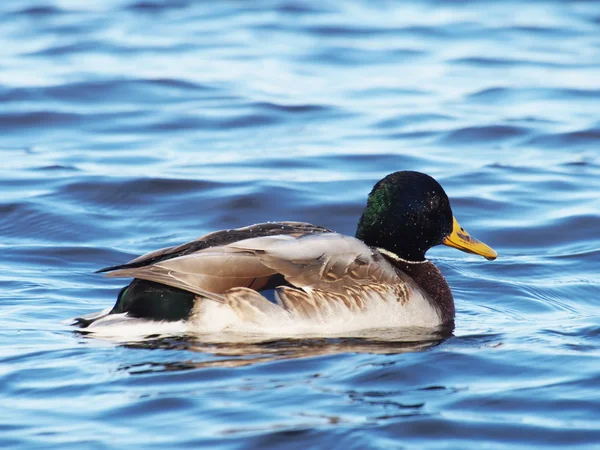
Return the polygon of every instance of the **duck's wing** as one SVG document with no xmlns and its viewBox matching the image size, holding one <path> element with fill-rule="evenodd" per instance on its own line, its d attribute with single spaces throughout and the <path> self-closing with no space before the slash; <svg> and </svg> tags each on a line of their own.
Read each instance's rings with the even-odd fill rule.
<svg viewBox="0 0 600 450">
<path fill-rule="evenodd" d="M 223 303 L 243 305 L 243 297 L 255 306 L 259 303 L 258 296 L 269 302 L 256 292 L 268 288 L 274 288 L 273 281 L 283 277 L 290 286 L 278 288 L 276 295 L 280 306 L 289 311 L 295 311 L 312 316 L 336 303 L 342 304 L 351 309 L 363 307 L 367 298 L 372 295 L 384 296 L 405 294 L 411 280 L 398 271 L 380 254 L 357 239 L 335 233 L 327 232 L 316 234 L 276 234 L 240 240 L 223 245 L 215 246 L 141 267 L 124 267 L 106 275 L 117 277 L 133 277 L 161 283 L 186 290 Z M 249 295 L 251 290 L 257 295 Z"/>
<path fill-rule="evenodd" d="M 306 291 L 319 290 L 335 293 L 345 293 L 347 289 L 370 284 L 396 284 L 403 281 L 393 266 L 384 259 L 380 253 L 366 245 L 361 241 L 352 237 L 330 232 L 317 235 L 306 235 L 298 237 L 284 236 L 277 236 L 249 239 L 229 244 L 227 248 L 243 253 L 251 253 L 264 266 L 284 276 L 291 285 Z"/>
<path fill-rule="evenodd" d="M 247 287 L 258 291 L 275 287 L 282 278 L 277 272 L 261 263 L 252 252 L 244 251 L 228 247 L 232 244 L 256 238 L 274 237 L 280 239 L 292 239 L 303 236 L 330 232 L 328 229 L 303 222 L 274 222 L 258 224 L 246 227 L 214 232 L 182 245 L 158 250 L 144 255 L 122 265 L 107 267 L 97 272 L 107 272 L 106 277 L 131 277 L 157 282 L 185 290 L 217 300 L 222 300 L 220 294 L 233 287 Z"/>
<path fill-rule="evenodd" d="M 125 269 L 132 269 L 147 266 L 170 259 L 188 255 L 213 247 L 219 247 L 250 238 L 278 235 L 287 235 L 298 237 L 309 234 L 316 234 L 332 231 L 322 227 L 313 225 L 309 223 L 289 221 L 285 222 L 275 222 L 261 223 L 245 227 L 218 231 L 210 233 L 178 246 L 169 247 L 153 251 L 138 257 L 125 264 L 112 266 L 101 269 L 95 273 L 102 273 Z"/>
<path fill-rule="evenodd" d="M 237 251 L 224 247 L 213 247 L 188 255 L 177 257 L 140 267 L 118 269 L 106 274 L 107 277 L 128 277 L 152 281 L 188 291 L 220 301 L 223 301 L 222 293 L 234 287 L 246 287 L 257 290 L 262 290 L 268 283 L 270 278 L 278 273 L 274 270 L 269 268 L 260 262 L 252 253 Z"/>
</svg>

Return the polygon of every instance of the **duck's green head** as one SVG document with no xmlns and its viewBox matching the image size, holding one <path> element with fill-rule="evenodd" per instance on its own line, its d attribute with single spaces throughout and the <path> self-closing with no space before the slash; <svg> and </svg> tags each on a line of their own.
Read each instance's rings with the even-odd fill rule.
<svg viewBox="0 0 600 450">
<path fill-rule="evenodd" d="M 369 195 L 367 205 L 359 222 L 356 236 L 368 245 L 389 251 L 407 261 L 425 261 L 425 254 L 431 247 L 442 244 L 457 248 L 463 251 L 480 255 L 489 260 L 495 259 L 498 255 L 493 249 L 469 235 L 460 225 L 453 215 L 448 197 L 439 183 L 429 175 L 411 171 L 403 171 L 390 174 L 378 182 Z"/>
</svg>

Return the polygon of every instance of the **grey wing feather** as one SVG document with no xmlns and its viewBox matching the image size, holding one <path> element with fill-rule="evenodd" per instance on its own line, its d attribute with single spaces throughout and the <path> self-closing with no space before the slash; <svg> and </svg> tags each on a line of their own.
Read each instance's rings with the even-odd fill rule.
<svg viewBox="0 0 600 450">
<path fill-rule="evenodd" d="M 108 277 L 132 277 L 162 283 L 167 285 L 210 297 L 207 293 L 220 294 L 234 287 L 248 287 L 259 286 L 277 272 L 263 264 L 251 253 L 223 248 L 212 248 L 189 255 L 163 261 L 150 266 L 117 270 L 106 275 Z"/>
<path fill-rule="evenodd" d="M 379 253 L 375 252 L 361 241 L 355 238 L 335 233 L 324 233 L 319 235 L 310 235 L 287 239 L 260 238 L 250 239 L 231 244 L 227 247 L 254 252 L 259 260 L 266 266 L 282 274 L 292 285 L 306 289 L 317 289 L 331 292 L 344 293 L 348 287 L 375 283 L 382 284 L 391 284 L 406 283 L 409 279 L 401 279 L 396 270 Z"/>
<path fill-rule="evenodd" d="M 318 234 L 331 231 L 321 227 L 303 222 L 274 222 L 260 223 L 244 227 L 233 229 L 215 231 L 201 236 L 193 240 L 177 246 L 163 248 L 140 256 L 132 260 L 125 264 L 107 267 L 96 272 L 108 272 L 120 269 L 141 267 L 145 265 L 151 265 L 164 260 L 192 254 L 213 247 L 221 247 L 230 243 L 258 236 L 288 235 L 294 237 L 298 237 L 307 234 Z"/>
<path fill-rule="evenodd" d="M 107 277 L 130 277 L 152 281 L 174 287 L 179 288 L 222 303 L 226 300 L 222 294 L 205 289 L 199 286 L 195 279 L 195 275 L 178 272 L 174 272 L 157 266 L 149 266 L 136 269 L 125 269 L 106 274 Z"/>
</svg>

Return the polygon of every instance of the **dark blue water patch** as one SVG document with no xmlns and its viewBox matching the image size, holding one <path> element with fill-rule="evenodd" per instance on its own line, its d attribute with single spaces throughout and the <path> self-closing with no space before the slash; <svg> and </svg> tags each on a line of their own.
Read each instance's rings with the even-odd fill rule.
<svg viewBox="0 0 600 450">
<path fill-rule="evenodd" d="M 310 158 L 323 167 L 337 168 L 339 170 L 343 168 L 352 170 L 369 172 L 373 173 L 378 171 L 378 168 L 386 167 L 389 172 L 404 170 L 413 170 L 424 163 L 424 158 L 413 153 L 365 153 L 351 153 L 335 155 L 324 155 Z M 369 181 L 361 180 L 360 183 L 363 189 L 370 189 L 379 180 L 374 178 Z M 321 189 L 325 192 L 329 189 L 329 185 L 323 185 Z M 355 184 L 360 182 L 358 180 L 352 183 Z"/>
<path fill-rule="evenodd" d="M 63 242 L 88 242 L 91 236 L 100 235 L 107 235 L 108 229 L 94 225 L 100 222 L 103 217 L 99 212 L 91 213 L 86 216 L 75 216 L 65 202 L 58 208 L 54 205 L 45 205 L 39 202 L 28 201 L 11 204 L 9 212 L 0 217 L 0 232 L 5 238 L 5 242 L 17 242 L 25 239 L 29 242 L 53 242 L 59 240 Z"/>
<path fill-rule="evenodd" d="M 5 448 L 16 448 L 22 444 L 22 439 L 18 438 L 11 438 L 7 437 L 5 438 L 0 438 L 0 444 Z M 9 425 L 0 425 L 0 429 L 5 433 L 9 433 L 14 431 L 18 431 L 24 428 L 19 426 Z"/>
<path fill-rule="evenodd" d="M 260 102 L 249 105 L 252 107 L 260 109 L 269 110 L 285 114 L 285 113 L 296 114 L 311 114 L 329 112 L 333 109 L 324 105 L 312 104 L 286 104 L 270 102 Z"/>
<path fill-rule="evenodd" d="M 600 433 L 594 430 L 582 428 L 556 428 L 534 424 L 525 424 L 508 419 L 496 419 L 495 423 L 485 423 L 475 418 L 471 419 L 429 417 L 421 419 L 394 421 L 388 424 L 375 427 L 378 435 L 388 439 L 388 445 L 399 440 L 416 443 L 423 439 L 443 440 L 446 445 L 459 448 L 477 443 L 492 443 L 498 448 L 512 449 L 517 448 L 523 449 L 540 446 L 552 448 L 559 448 L 575 444 L 588 444 L 593 445 L 600 437 Z"/>
<path fill-rule="evenodd" d="M 600 90 L 596 89 L 555 88 L 521 88 L 491 87 L 472 93 L 467 96 L 468 101 L 486 103 L 490 102 L 505 103 L 512 102 L 519 103 L 523 101 L 544 99 L 553 100 L 561 100 L 568 101 L 573 98 L 580 100 L 587 100 L 594 101 L 600 98 Z"/>
<path fill-rule="evenodd" d="M 81 136 L 83 132 L 95 134 L 101 134 L 112 128 L 110 124 L 119 124 L 116 129 L 125 131 L 130 130 L 138 130 L 145 126 L 151 126 L 153 120 L 146 117 L 151 113 L 142 111 L 104 112 L 91 112 L 85 113 L 62 111 L 39 110 L 41 111 L 16 112 L 0 114 L 0 129 L 8 140 L 4 141 L 9 145 L 13 143 L 33 142 L 34 144 L 39 142 L 48 143 L 54 138 L 64 146 L 65 142 L 72 147 L 77 135 Z"/>
<path fill-rule="evenodd" d="M 344 25 L 340 24 L 338 25 L 325 24 L 321 25 L 310 25 L 304 28 L 304 31 L 310 35 L 328 37 L 360 37 L 364 38 L 379 35 L 383 35 L 397 32 L 398 30 L 375 27 L 371 27 L 363 25 Z"/>
<path fill-rule="evenodd" d="M 41 366 L 32 368 L 22 367 L 15 371 L 14 376 L 5 377 L 3 381 L 22 396 L 27 397 L 36 393 L 40 394 L 39 386 L 53 380 L 55 385 L 50 389 L 44 390 L 43 397 L 38 396 L 38 398 L 49 398 L 67 395 L 70 388 L 79 395 L 90 394 L 97 390 L 92 380 L 85 381 L 75 384 L 71 384 L 67 382 L 69 369 L 68 364 L 62 364 L 52 367 L 42 364 Z M 78 360 L 82 363 L 90 358 L 81 349 L 73 348 L 67 348 L 65 349 L 56 349 L 49 351 L 60 361 Z M 29 361 L 41 356 L 40 352 L 28 352 L 27 354 L 16 357 L 5 358 L 5 362 L 15 365 L 17 367 L 22 366 Z M 46 377 L 39 377 L 40 371 L 46 371 Z"/>
<path fill-rule="evenodd" d="M 64 12 L 63 10 L 54 5 L 47 5 L 39 4 L 41 5 L 30 6 L 14 12 L 13 14 L 17 15 L 21 15 L 33 17 L 45 17 L 58 15 Z"/>
<path fill-rule="evenodd" d="M 60 45 L 56 45 L 30 52 L 23 56 L 36 57 L 56 57 L 80 54 L 103 53 L 119 52 L 120 48 L 100 40 L 89 40 Z"/>
<path fill-rule="evenodd" d="M 294 189 L 286 188 L 282 186 L 266 185 L 259 189 L 253 189 L 246 193 L 239 194 L 234 197 L 215 198 L 204 203 L 205 208 L 212 212 L 212 217 L 200 216 L 205 220 L 209 220 L 210 226 L 215 226 L 216 223 L 221 223 L 223 228 L 234 228 L 260 222 L 289 220 L 310 222 L 311 217 L 299 213 L 298 209 L 304 204 L 310 201 L 309 197 Z M 290 202 L 294 203 L 294 213 L 290 213 Z M 239 219 L 242 215 L 244 217 L 243 221 Z"/>
<path fill-rule="evenodd" d="M 514 210 L 515 206 L 509 202 L 497 199 L 483 198 L 480 196 L 471 195 L 473 196 L 455 196 L 451 198 L 451 204 L 455 211 L 460 211 L 460 217 L 465 219 L 471 217 L 480 217 L 485 214 L 486 211 L 498 214 L 511 214 Z"/>
<path fill-rule="evenodd" d="M 48 172 L 56 173 L 59 172 L 67 172 L 71 173 L 81 171 L 76 167 L 67 165 L 59 164 L 52 164 L 50 165 L 42 166 L 32 169 L 33 171 Z"/>
<path fill-rule="evenodd" d="M 445 134 L 440 141 L 445 144 L 476 145 L 481 145 L 481 143 L 489 144 L 522 138 L 534 132 L 529 128 L 519 127 L 512 125 L 488 125 L 484 126 L 471 126 L 451 131 Z"/>
<path fill-rule="evenodd" d="M 316 169 L 323 168 L 324 164 L 318 157 L 305 158 L 301 159 L 277 156 L 270 157 L 260 157 L 234 162 L 225 161 L 216 163 L 208 161 L 197 166 L 199 168 L 205 169 L 213 167 L 215 168 L 221 168 L 225 166 L 241 170 L 250 168 L 261 169 L 268 167 L 274 170 Z"/>
<path fill-rule="evenodd" d="M 504 415 L 508 416 L 519 415 L 525 416 L 530 414 L 535 410 L 548 410 L 548 406 L 555 401 L 548 400 L 547 395 L 556 389 L 561 389 L 563 383 L 551 383 L 545 386 L 535 387 L 526 387 L 512 391 L 508 395 L 504 394 L 492 394 L 489 402 L 478 402 L 474 399 L 465 399 L 455 403 L 452 408 L 456 407 L 457 409 L 466 408 L 482 414 L 487 414 L 491 408 L 497 408 L 502 411 Z M 564 398 L 556 401 L 559 406 L 559 413 L 554 417 L 561 417 L 565 420 L 574 419 L 581 416 L 585 417 L 593 406 L 592 402 L 587 400 L 572 398 Z M 523 402 L 521 396 L 533 394 L 535 399 L 530 402 Z"/>
<path fill-rule="evenodd" d="M 464 291 L 462 294 L 468 298 L 488 298 L 488 289 L 492 289 L 494 293 L 500 293 L 506 290 L 507 296 L 492 296 L 493 300 L 505 304 L 514 303 L 516 312 L 520 310 L 518 303 L 523 297 L 540 298 L 536 293 L 541 289 L 554 289 L 558 291 L 569 286 L 576 290 L 585 284 L 585 279 L 590 275 L 582 269 L 579 273 L 566 272 L 567 264 L 562 263 L 560 259 L 543 249 L 524 248 L 516 250 L 505 249 L 505 253 L 501 252 L 499 258 L 492 263 L 473 257 L 467 263 L 464 255 L 458 253 L 454 250 L 440 247 L 449 258 L 450 254 L 454 259 L 438 259 L 437 263 L 453 281 L 452 286 L 460 290 L 461 285 Z M 581 263 L 584 259 L 575 257 L 569 264 L 568 270 L 574 268 L 576 264 Z M 570 304 L 568 295 L 562 296 L 558 295 L 552 298 L 561 300 L 566 305 Z M 470 287 L 471 283 L 482 283 L 487 287 L 483 289 Z M 566 271 L 560 272 L 555 269 L 559 266 L 563 266 Z M 551 306 L 540 302 L 539 308 L 545 308 Z M 526 307 L 522 312 L 531 312 Z"/>
<path fill-rule="evenodd" d="M 504 120 L 508 123 L 515 124 L 522 127 L 527 128 L 531 127 L 535 125 L 540 125 L 542 126 L 547 125 L 551 126 L 560 124 L 560 122 L 541 117 L 534 116 L 529 114 L 528 116 L 507 118 Z"/>
<path fill-rule="evenodd" d="M 23 55 L 31 58 L 54 57 L 66 57 L 75 56 L 79 54 L 112 54 L 116 53 L 129 54 L 137 54 L 145 52 L 155 54 L 159 53 L 184 52 L 192 50 L 197 47 L 187 43 L 173 44 L 166 46 L 155 46 L 147 45 L 138 47 L 122 43 L 118 45 L 99 40 L 88 40 L 69 44 L 53 46 L 27 53 Z"/>
<path fill-rule="evenodd" d="M 139 13 L 155 14 L 159 13 L 168 12 L 171 10 L 178 10 L 187 8 L 192 4 L 188 1 L 184 0 L 176 0 L 174 1 L 138 1 L 125 5 L 124 9 L 132 12 Z"/>
<path fill-rule="evenodd" d="M 521 368 L 508 366 L 501 360 L 492 360 L 481 355 L 447 352 L 439 352 L 436 359 L 444 364 L 433 367 L 434 361 L 426 354 L 405 356 L 396 354 L 387 364 L 379 365 L 366 365 L 357 370 L 353 368 L 355 373 L 340 373 L 340 379 L 351 385 L 360 386 L 362 390 L 391 390 L 396 391 L 399 385 L 405 386 L 404 393 L 415 392 L 406 402 L 413 402 L 415 397 L 423 396 L 421 389 L 434 385 L 464 385 L 480 377 L 485 377 L 489 383 L 496 381 L 500 382 L 507 377 L 516 376 Z M 541 374 L 542 368 L 523 367 L 522 376 L 535 376 Z M 442 344 L 442 348 L 452 349 L 454 338 Z M 485 358 L 485 366 L 480 364 Z"/>
<path fill-rule="evenodd" d="M 570 148 L 597 149 L 600 144 L 600 128 L 592 128 L 583 130 L 561 133 L 545 134 L 531 138 L 527 143 L 527 145 L 544 148 Z"/>
<path fill-rule="evenodd" d="M 156 205 L 163 201 L 168 201 L 174 198 L 178 198 L 184 208 L 184 202 L 187 197 L 194 196 L 209 196 L 216 189 L 223 188 L 224 184 L 208 181 L 184 179 L 150 178 L 129 179 L 119 178 L 107 178 L 103 177 L 94 180 L 89 179 L 64 185 L 57 193 L 50 195 L 55 200 L 65 200 L 74 199 L 79 206 L 87 204 L 97 207 L 106 207 L 118 209 L 124 204 L 136 205 L 138 208 L 143 205 Z"/>
<path fill-rule="evenodd" d="M 40 176 L 38 171 L 37 182 L 33 179 L 37 177 L 32 173 L 27 177 L 23 177 L 7 178 L 3 180 L 5 194 L 8 193 L 13 194 L 8 198 L 5 197 L 3 202 L 0 203 L 0 214 L 14 211 L 18 206 L 19 201 L 26 201 L 25 196 L 29 199 L 38 195 L 41 195 L 54 189 L 59 185 L 64 182 L 64 178 L 72 175 L 68 170 L 65 174 L 59 175 L 60 172 L 49 174 L 46 176 Z M 28 159 L 35 159 L 36 155 L 28 155 Z"/>
<path fill-rule="evenodd" d="M 573 328 L 559 329 L 561 330 L 553 329 L 545 329 L 541 331 L 544 333 L 548 333 L 548 335 L 555 335 L 561 338 L 581 338 L 594 342 L 597 347 L 600 343 L 600 328 L 595 324 L 585 324 L 582 326 L 578 326 Z"/>
<path fill-rule="evenodd" d="M 333 5 L 317 4 L 300 1 L 285 1 L 277 3 L 276 7 L 277 11 L 285 15 L 296 16 L 330 13 L 334 11 Z"/>
<path fill-rule="evenodd" d="M 412 97 L 430 96 L 434 93 L 423 89 L 417 88 L 409 89 L 397 87 L 372 87 L 368 88 L 360 87 L 360 88 L 352 92 L 352 98 L 369 100 L 376 97 L 406 97 L 409 99 Z"/>
<path fill-rule="evenodd" d="M 420 139 L 426 139 L 433 138 L 440 135 L 442 133 L 435 131 L 405 131 L 407 132 L 390 133 L 385 135 L 388 139 L 395 140 L 402 140 L 409 139 L 407 140 Z"/>
<path fill-rule="evenodd" d="M 165 130 L 172 131 L 190 129 L 215 129 L 226 130 L 273 125 L 280 122 L 280 118 L 274 115 L 258 114 L 246 114 L 234 118 L 205 120 L 207 119 L 191 116 L 184 116 L 167 121 L 154 124 L 152 128 L 159 130 Z"/>
<path fill-rule="evenodd" d="M 355 449 L 362 448 L 366 449 L 377 448 L 373 446 L 373 442 L 366 443 L 364 439 L 354 434 L 350 426 L 342 424 L 333 423 L 328 426 L 326 421 L 327 417 L 322 417 L 324 424 L 320 426 L 316 425 L 298 424 L 281 425 L 274 429 L 253 430 L 249 429 L 244 433 L 239 433 L 245 431 L 241 429 L 234 434 L 237 436 L 243 436 L 250 449 L 256 449 L 282 447 L 293 450 L 306 448 L 305 445 L 309 448 L 318 448 L 322 442 L 329 442 L 332 449 Z"/>
<path fill-rule="evenodd" d="M 596 170 L 600 169 L 600 164 L 596 163 L 594 159 L 591 155 L 584 154 L 578 156 L 571 161 L 563 162 L 562 166 L 569 168 L 576 169 L 583 168 L 591 170 Z"/>
<path fill-rule="evenodd" d="M 398 50 L 390 49 L 377 50 L 369 49 L 370 50 L 353 47 L 341 46 L 329 46 L 317 52 L 312 52 L 304 58 L 307 63 L 315 63 L 337 65 L 385 65 L 390 60 L 398 58 L 406 59 L 420 56 L 420 54 L 408 53 L 402 49 Z"/>
<path fill-rule="evenodd" d="M 378 121 L 373 126 L 377 128 L 385 129 L 392 128 L 397 128 L 409 125 L 418 124 L 425 124 L 429 122 L 448 122 L 456 120 L 456 118 L 451 116 L 437 113 L 420 113 L 418 114 L 408 114 Z M 405 95 L 410 95 L 410 93 L 406 93 Z"/>
<path fill-rule="evenodd" d="M 554 196 L 538 199 L 535 201 L 543 201 L 541 202 L 562 200 L 563 199 L 567 201 L 571 198 L 580 196 L 579 195 L 581 187 L 566 174 L 556 174 L 556 175 L 528 183 L 532 190 L 536 189 L 542 192 L 554 193 Z M 584 182 L 583 178 L 579 181 Z M 574 194 L 569 196 L 568 193 Z"/>
<path fill-rule="evenodd" d="M 555 249 L 551 254 L 552 257 L 558 259 L 575 259 L 587 263 L 589 262 L 594 263 L 600 260 L 600 250 L 596 244 L 590 248 L 586 244 L 586 248 L 582 249 L 578 247 L 573 248 L 574 246 L 570 245 L 565 248 L 559 248 Z"/>
<path fill-rule="evenodd" d="M 16 133 L 20 131 L 19 129 L 26 128 L 28 129 L 35 128 L 61 126 L 73 125 L 83 120 L 84 115 L 74 113 L 47 111 L 33 111 L 29 112 L 16 112 L 0 114 L 0 129 L 6 132 L 10 131 Z"/>
<path fill-rule="evenodd" d="M 402 35 L 427 39 L 438 42 L 447 39 L 471 39 L 475 37 L 485 38 L 489 37 L 490 29 L 482 26 L 479 22 L 463 21 L 444 24 L 440 24 L 435 26 L 419 26 L 415 25 L 402 27 L 401 32 Z"/>
<path fill-rule="evenodd" d="M 149 420 L 157 421 L 159 423 L 165 419 L 165 416 L 176 416 L 182 411 L 187 410 L 196 405 L 193 399 L 177 396 L 173 397 L 165 396 L 158 398 L 139 399 L 139 401 L 120 408 L 114 408 L 97 417 L 102 420 L 110 420 L 119 417 L 134 417 L 138 420 L 144 421 Z"/>
<path fill-rule="evenodd" d="M 98 180 L 94 183 L 87 182 L 66 185 L 59 193 L 52 196 L 54 202 L 69 201 L 75 208 L 85 208 L 93 211 L 97 214 L 111 214 L 112 226 L 118 228 L 128 223 L 132 228 L 127 234 L 138 232 L 141 227 L 150 231 L 156 227 L 156 222 L 160 223 L 162 228 L 177 224 L 174 231 L 182 233 L 187 229 L 197 235 L 202 230 L 210 231 L 218 226 L 222 228 L 232 228 L 272 220 L 306 220 L 301 217 L 292 217 L 285 205 L 295 202 L 297 207 L 303 203 L 302 195 L 296 190 L 281 186 L 265 185 L 254 189 L 246 183 L 230 184 L 222 184 L 192 180 L 177 180 L 144 179 L 135 181 Z M 73 197 L 77 198 L 76 204 L 68 200 Z M 106 235 L 105 229 L 99 235 Z M 158 247 L 166 243 L 156 243 Z M 240 221 L 240 215 L 246 219 Z M 179 241 L 184 238 L 180 234 Z M 103 188 L 98 190 L 99 184 Z"/>
<path fill-rule="evenodd" d="M 154 164 L 160 164 L 164 162 L 166 158 L 164 154 L 160 154 L 159 151 L 153 152 L 154 146 L 149 144 L 145 145 L 138 143 L 125 143 L 117 141 L 109 144 L 105 142 L 96 142 L 83 149 L 78 149 L 77 155 L 74 155 L 68 159 L 77 163 L 84 163 L 86 158 L 80 153 L 89 152 L 96 152 L 98 156 L 105 163 L 120 166 L 116 171 L 117 175 L 121 173 L 123 167 L 134 165 L 140 168 L 140 171 L 144 166 L 148 167 Z M 147 154 L 142 155 L 139 147 L 144 147 L 148 149 Z"/>
<path fill-rule="evenodd" d="M 4 246 L 1 251 L 3 260 L 13 262 L 20 261 L 25 267 L 40 267 L 59 266 L 66 263 L 73 268 L 80 266 L 86 267 L 95 266 L 109 260 L 113 259 L 117 256 L 123 258 L 122 254 L 111 248 L 103 248 L 99 246 L 81 245 L 77 246 L 53 245 L 23 245 L 13 244 Z M 91 235 L 90 241 L 96 240 Z"/>
<path fill-rule="evenodd" d="M 66 103 L 84 104 L 113 102 L 118 103 L 151 103 L 175 101 L 183 99 L 188 99 L 215 93 L 217 89 L 213 87 L 176 79 L 162 78 L 155 79 L 117 79 L 77 82 L 47 87 L 7 88 L 0 91 L 0 101 L 7 102 L 42 102 L 48 100 L 54 100 Z"/>
<path fill-rule="evenodd" d="M 526 320 L 526 315 L 532 315 L 540 317 L 544 314 L 548 315 L 561 313 L 567 317 L 578 317 L 585 308 L 583 307 L 573 307 L 570 303 L 570 299 L 577 299 L 586 298 L 594 289 L 589 286 L 589 283 L 565 283 L 553 286 L 552 281 L 546 280 L 540 280 L 538 285 L 532 285 L 528 283 L 517 283 L 513 289 L 521 292 L 517 301 L 503 302 L 503 306 L 514 315 L 520 316 L 517 320 Z M 510 292 L 510 287 L 506 289 Z M 523 311 L 528 311 L 524 315 Z M 494 291 L 498 292 L 499 288 Z"/>
<path fill-rule="evenodd" d="M 177 22 L 183 25 L 206 23 L 212 23 L 216 21 L 229 19 L 234 20 L 244 13 L 242 11 L 252 11 L 251 5 L 255 5 L 252 3 L 239 3 L 235 4 L 231 2 L 221 2 L 208 4 L 200 2 L 194 2 L 192 7 L 187 10 L 185 16 L 180 16 Z M 206 31 L 205 27 L 201 26 L 193 26 L 191 27 L 186 27 L 186 31 L 190 31 L 192 36 L 202 36 L 211 35 L 211 31 Z"/>
<path fill-rule="evenodd" d="M 119 378 L 119 385 L 128 389 L 135 395 L 138 390 L 142 392 L 146 391 L 148 386 L 157 385 L 167 389 L 185 393 L 186 387 L 193 388 L 197 383 L 228 388 L 228 381 L 237 378 L 226 366 L 220 367 L 216 365 L 204 367 L 203 370 L 188 370 L 191 368 L 185 365 L 181 367 L 169 364 L 172 357 L 179 352 L 178 350 L 166 350 L 163 354 L 155 355 L 147 350 L 139 350 L 137 357 L 144 364 L 148 365 L 153 359 L 157 366 L 162 366 L 164 370 L 152 371 L 139 370 L 139 366 L 120 365 L 118 369 L 121 374 L 130 376 Z M 201 356 L 196 357 L 193 352 L 185 352 L 189 358 L 190 365 L 201 364 L 205 358 Z M 241 367 L 239 371 L 247 376 L 248 367 Z M 138 345 L 134 343 L 132 349 Z"/>
<path fill-rule="evenodd" d="M 313 25 L 305 27 L 304 31 L 311 35 L 333 38 L 355 37 L 366 38 L 381 37 L 379 38 L 400 37 L 413 37 L 433 40 L 438 39 L 457 38 L 471 36 L 480 32 L 484 29 L 480 25 L 474 22 L 463 22 L 461 23 L 454 23 L 447 25 L 430 26 L 420 25 L 404 25 L 393 27 L 387 26 L 375 27 L 363 25 L 347 25 L 335 24 Z"/>
<path fill-rule="evenodd" d="M 356 227 L 365 205 L 353 203 L 343 204 L 334 203 L 329 205 L 323 204 L 316 208 L 308 206 L 300 210 L 297 215 L 305 221 L 328 228 L 336 232 L 347 235 L 354 236 L 356 232 Z"/>
<path fill-rule="evenodd" d="M 271 113 L 253 113 L 232 115 L 208 115 L 203 109 L 196 112 L 161 114 L 146 112 L 133 114 L 129 113 L 118 113 L 122 120 L 115 120 L 89 123 L 89 127 L 97 132 L 112 133 L 136 133 L 143 129 L 146 133 L 157 134 L 170 133 L 187 131 L 192 132 L 201 130 L 213 133 L 221 133 L 247 129 L 261 128 L 269 126 L 274 126 L 283 122 L 285 118 L 279 114 Z"/>
<path fill-rule="evenodd" d="M 582 214 L 577 216 L 570 216 L 551 220 L 547 219 L 533 230 L 528 226 L 508 226 L 496 231 L 494 235 L 496 241 L 501 247 L 517 249 L 533 248 L 544 249 L 550 248 L 557 245 L 562 245 L 575 242 L 584 242 L 588 239 L 597 237 L 597 231 L 600 224 L 600 216 L 593 214 Z M 573 230 L 570 232 L 562 232 L 559 230 Z"/>
<path fill-rule="evenodd" d="M 464 57 L 450 60 L 449 63 L 471 65 L 483 67 L 511 66 L 526 64 L 531 62 L 523 60 L 519 60 L 504 58 L 482 57 Z"/>
<path fill-rule="evenodd" d="M 44 32 L 50 35 L 63 37 L 66 36 L 72 36 L 75 38 L 81 34 L 86 32 L 90 29 L 100 26 L 100 23 L 92 23 L 91 19 L 82 20 L 79 12 L 77 15 L 70 13 L 74 18 L 73 21 L 65 23 L 61 21 L 54 21 L 50 20 L 46 23 L 45 21 L 35 21 L 36 30 L 38 30 L 36 34 Z M 30 53 L 25 53 L 24 56 L 30 55 Z M 94 22 L 101 22 L 100 19 Z M 2 20 L 2 16 L 0 14 L 0 20 Z"/>
<path fill-rule="evenodd" d="M 504 101 L 511 98 L 518 94 L 513 88 L 497 87 L 493 87 L 491 88 L 487 88 L 470 94 L 466 97 L 470 101 L 488 102 L 492 101 L 496 102 L 500 101 Z"/>
<path fill-rule="evenodd" d="M 505 28 L 500 28 L 500 30 L 525 36 L 529 38 L 534 36 L 542 38 L 554 38 L 561 39 L 579 36 L 585 34 L 583 31 L 572 27 L 565 27 L 534 25 L 522 25 L 520 26 L 513 26 Z"/>
<path fill-rule="evenodd" d="M 477 177 L 486 176 L 492 176 L 495 183 L 504 182 L 516 175 L 521 182 L 528 182 L 538 177 L 542 178 L 546 175 L 556 178 L 562 176 L 564 172 L 560 169 L 563 164 L 550 165 L 544 168 L 534 165 L 526 165 L 518 164 L 517 160 L 513 158 L 503 162 L 497 162 L 489 163 L 486 167 L 489 171 L 479 171 L 464 175 L 475 181 Z"/>
<path fill-rule="evenodd" d="M 474 66 L 483 68 L 496 69 L 499 67 L 513 67 L 530 66 L 548 68 L 559 69 L 568 67 L 573 69 L 574 67 L 581 68 L 589 67 L 589 64 L 569 63 L 563 63 L 540 60 L 531 60 L 512 58 L 488 57 L 475 57 L 466 57 L 453 59 L 448 62 L 452 64 Z"/>
<path fill-rule="evenodd" d="M 286 196 L 286 193 L 279 187 L 271 192 L 267 193 L 259 192 L 251 192 L 248 194 L 226 199 L 222 204 L 223 208 L 223 211 L 226 211 L 233 216 L 236 216 L 241 213 L 247 216 L 252 216 L 255 210 L 257 214 L 262 215 L 269 204 L 279 202 L 281 198 Z"/>
</svg>

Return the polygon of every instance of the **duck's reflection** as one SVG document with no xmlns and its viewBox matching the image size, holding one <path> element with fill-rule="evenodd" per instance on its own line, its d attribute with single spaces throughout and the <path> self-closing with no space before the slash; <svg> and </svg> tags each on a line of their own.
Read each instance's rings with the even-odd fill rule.
<svg viewBox="0 0 600 450">
<path fill-rule="evenodd" d="M 130 348 L 156 350 L 178 350 L 203 354 L 207 358 L 199 361 L 191 359 L 172 361 L 152 361 L 120 367 L 133 374 L 168 371 L 178 371 L 202 368 L 227 367 L 239 367 L 280 360 L 303 358 L 345 353 L 395 354 L 423 351 L 439 344 L 452 335 L 453 325 L 441 328 L 380 329 L 363 331 L 359 336 L 350 337 L 265 339 L 265 336 L 258 336 L 235 334 L 228 335 L 220 334 L 216 340 L 214 336 L 194 335 L 160 337 L 156 336 L 148 336 L 145 340 L 118 344 Z"/>
</svg>

